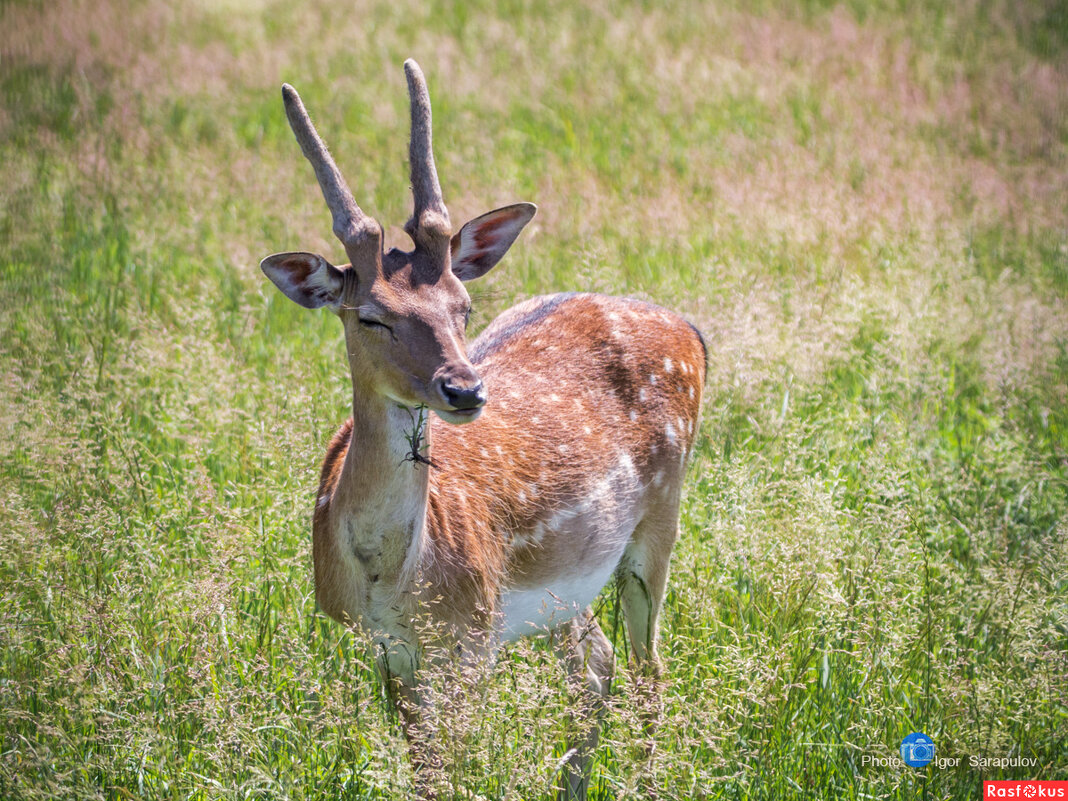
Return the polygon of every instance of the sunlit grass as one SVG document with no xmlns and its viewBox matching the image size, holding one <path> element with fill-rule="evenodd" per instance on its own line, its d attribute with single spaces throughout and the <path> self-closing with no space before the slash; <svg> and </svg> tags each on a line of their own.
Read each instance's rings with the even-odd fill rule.
<svg viewBox="0 0 1068 801">
<path fill-rule="evenodd" d="M 629 696 L 635 680 L 622 668 L 595 767 L 595 798 L 631 798 L 649 777 L 663 798 L 977 798 L 981 778 L 1063 778 L 1068 766 L 1068 482 L 1068 230 L 1068 53 L 1056 4 L 602 3 L 174 4 L 75 1 L 0 5 L 0 728 L 0 798 L 404 798 L 410 783 L 404 745 L 371 668 L 368 645 L 315 610 L 308 533 L 319 458 L 351 399 L 338 323 L 292 305 L 266 284 L 255 265 L 268 252 L 301 248 L 338 256 L 322 201 L 281 114 L 280 82 L 297 84 L 361 203 L 402 247 L 408 209 L 403 58 L 419 58 L 431 84 L 439 173 L 456 222 L 517 199 L 537 202 L 541 212 L 502 265 L 473 288 L 476 330 L 522 296 L 581 288 L 649 297 L 688 316 L 706 332 L 711 356 L 702 435 L 689 479 L 663 624 L 665 713 L 648 766 Z M 535 641 L 510 647 L 462 714 L 450 717 L 452 782 L 486 798 L 546 798 L 571 725 L 562 674 L 548 646 Z M 941 754 L 965 756 L 961 768 L 918 772 L 865 764 L 864 756 L 887 756 L 915 729 L 933 736 Z M 972 770 L 969 755 L 1034 757 L 1036 768 Z M 626 646 L 610 589 L 599 612 L 622 660 Z"/>
</svg>

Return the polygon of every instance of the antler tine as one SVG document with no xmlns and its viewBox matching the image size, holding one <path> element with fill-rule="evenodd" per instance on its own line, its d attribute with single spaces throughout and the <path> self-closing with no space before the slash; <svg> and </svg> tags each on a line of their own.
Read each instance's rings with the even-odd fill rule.
<svg viewBox="0 0 1068 801">
<path fill-rule="evenodd" d="M 435 166 L 432 145 L 431 105 L 425 78 L 418 64 L 411 58 L 404 63 L 410 98 L 411 119 L 410 158 L 411 181 L 414 199 L 414 215 L 406 227 L 415 238 L 417 232 L 438 233 L 447 238 L 451 233 L 451 225 L 442 194 Z"/>
<path fill-rule="evenodd" d="M 317 133 L 296 90 L 290 84 L 283 84 L 282 93 L 287 118 L 304 155 L 311 162 L 323 195 L 333 219 L 333 231 L 345 247 L 355 266 L 357 260 L 351 250 L 361 251 L 373 240 L 380 254 L 380 228 L 374 220 L 362 212 L 356 203 L 349 188 L 325 145 Z"/>
</svg>

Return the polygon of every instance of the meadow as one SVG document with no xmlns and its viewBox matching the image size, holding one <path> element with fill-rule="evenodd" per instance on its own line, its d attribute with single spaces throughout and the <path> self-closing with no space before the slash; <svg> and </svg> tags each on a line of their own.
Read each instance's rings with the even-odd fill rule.
<svg viewBox="0 0 1068 801">
<path fill-rule="evenodd" d="M 408 116 L 402 61 L 416 57 L 430 80 L 438 170 L 454 222 L 518 200 L 541 209 L 500 267 L 472 286 L 475 333 L 508 306 L 534 294 L 585 289 L 643 297 L 679 311 L 704 331 L 711 352 L 701 434 L 689 475 L 662 627 L 666 705 L 651 761 L 628 695 L 636 680 L 621 666 L 594 767 L 593 799 L 631 799 L 653 786 L 661 799 L 977 799 L 985 778 L 1068 779 L 1068 15 L 1057 0 L 861 0 L 462 1 L 2 0 L 0 29 L 0 799 L 401 799 L 411 788 L 404 743 L 372 670 L 369 644 L 316 610 L 311 581 L 310 524 L 320 458 L 352 402 L 339 323 L 286 301 L 257 270 L 260 258 L 281 250 L 313 250 L 343 262 L 319 191 L 285 121 L 278 87 L 286 80 L 299 89 L 363 208 L 386 225 L 387 243 L 406 248 Z M 563 674 L 550 647 L 536 640 L 512 646 L 454 721 L 448 768 L 458 797 L 547 799 L 570 726 Z M 889 763 L 905 734 L 921 730 L 960 765 L 917 770 Z M 611 587 L 597 608 L 622 666 L 627 648 Z M 969 756 L 1035 762 L 973 768 Z"/>
</svg>

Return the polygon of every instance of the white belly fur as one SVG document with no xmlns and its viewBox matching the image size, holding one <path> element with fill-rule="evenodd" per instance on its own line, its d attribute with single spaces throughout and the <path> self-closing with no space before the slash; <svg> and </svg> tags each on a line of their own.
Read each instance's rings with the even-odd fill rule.
<svg viewBox="0 0 1068 801">
<path fill-rule="evenodd" d="M 498 628 L 502 640 L 509 641 L 531 634 L 544 633 L 573 618 L 591 604 L 610 579 L 618 560 L 607 561 L 582 575 L 560 577 L 547 587 L 534 589 L 514 589 L 506 592 L 500 599 Z"/>
</svg>

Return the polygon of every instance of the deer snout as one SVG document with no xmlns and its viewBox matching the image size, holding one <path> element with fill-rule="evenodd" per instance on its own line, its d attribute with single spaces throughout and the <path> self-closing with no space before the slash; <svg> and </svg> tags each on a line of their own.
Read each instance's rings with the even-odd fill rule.
<svg viewBox="0 0 1068 801">
<path fill-rule="evenodd" d="M 484 406 L 487 400 L 487 394 L 483 382 L 476 376 L 473 381 L 463 381 L 446 378 L 440 380 L 438 384 L 438 391 L 447 404 L 452 410 L 467 411 L 478 409 Z"/>
<path fill-rule="evenodd" d="M 434 390 L 443 402 L 444 412 L 451 412 L 468 419 L 473 419 L 487 402 L 487 393 L 481 378 L 472 365 L 463 361 L 457 360 L 440 369 L 434 379 Z"/>
</svg>

